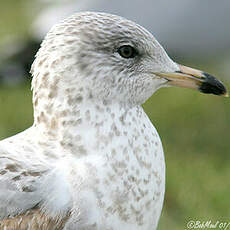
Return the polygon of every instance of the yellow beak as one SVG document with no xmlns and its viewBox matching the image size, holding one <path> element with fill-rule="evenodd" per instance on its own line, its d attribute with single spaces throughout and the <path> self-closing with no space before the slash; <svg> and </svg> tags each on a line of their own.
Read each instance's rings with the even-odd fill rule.
<svg viewBox="0 0 230 230">
<path fill-rule="evenodd" d="M 160 77 L 164 78 L 168 80 L 168 85 L 173 86 L 196 89 L 203 93 L 210 94 L 221 95 L 227 97 L 228 97 L 227 89 L 226 88 L 221 81 L 218 80 L 214 77 L 202 71 L 198 70 L 188 67 L 182 65 L 178 65 L 180 70 L 175 72 L 163 72 L 153 73 L 156 75 Z"/>
</svg>

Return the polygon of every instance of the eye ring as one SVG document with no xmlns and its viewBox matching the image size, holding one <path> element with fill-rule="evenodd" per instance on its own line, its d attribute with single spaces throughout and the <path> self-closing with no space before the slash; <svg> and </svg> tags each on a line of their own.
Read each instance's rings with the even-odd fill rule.
<svg viewBox="0 0 230 230">
<path fill-rule="evenodd" d="M 129 45 L 123 45 L 125 46 L 121 46 L 118 50 L 118 54 L 119 53 L 121 57 L 128 59 L 129 58 L 135 58 L 133 57 L 137 56 L 138 53 L 136 49 L 133 47 Z"/>
</svg>

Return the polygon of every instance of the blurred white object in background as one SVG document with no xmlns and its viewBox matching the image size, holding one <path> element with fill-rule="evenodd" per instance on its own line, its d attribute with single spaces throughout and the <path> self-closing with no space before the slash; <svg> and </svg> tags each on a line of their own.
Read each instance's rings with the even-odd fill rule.
<svg viewBox="0 0 230 230">
<path fill-rule="evenodd" d="M 145 0 L 143 1 L 137 0 L 66 0 L 62 1 L 50 0 L 39 0 L 49 2 L 49 7 L 44 9 L 35 21 L 32 29 L 33 35 L 41 40 L 53 24 L 59 21 L 69 15 L 75 12 L 88 10 L 93 11 L 102 11 L 117 14 L 133 20 L 142 25 L 152 32 L 157 38 L 161 40 L 164 46 L 173 54 L 185 56 L 189 55 L 193 57 L 208 55 L 214 56 L 226 51 L 226 49 L 230 50 L 230 31 L 229 27 L 230 19 L 230 0 L 224 0 L 219 1 L 213 0 L 163 0 L 159 1 L 151 0 Z"/>
</svg>

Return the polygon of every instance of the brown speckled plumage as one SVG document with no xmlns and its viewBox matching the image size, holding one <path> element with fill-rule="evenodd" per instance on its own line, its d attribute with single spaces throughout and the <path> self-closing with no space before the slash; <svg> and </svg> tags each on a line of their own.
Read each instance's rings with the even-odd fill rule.
<svg viewBox="0 0 230 230">
<path fill-rule="evenodd" d="M 68 214 L 66 217 L 62 218 L 54 218 L 42 213 L 37 209 L 33 209 L 24 213 L 12 218 L 6 218 L 1 221 L 0 222 L 0 229 L 5 230 L 33 230 L 62 230 L 64 227 L 69 217 Z"/>
</svg>

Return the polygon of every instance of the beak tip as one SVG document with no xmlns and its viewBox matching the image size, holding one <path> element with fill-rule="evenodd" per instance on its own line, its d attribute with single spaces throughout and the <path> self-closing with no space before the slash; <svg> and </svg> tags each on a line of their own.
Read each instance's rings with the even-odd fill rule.
<svg viewBox="0 0 230 230">
<path fill-rule="evenodd" d="M 219 95 L 220 96 L 229 97 L 229 95 L 226 88 L 221 81 L 217 80 L 216 78 L 209 74 L 205 73 L 202 74 L 205 76 L 205 80 L 204 81 L 201 85 L 199 89 L 202 93 L 211 94 Z"/>
</svg>

